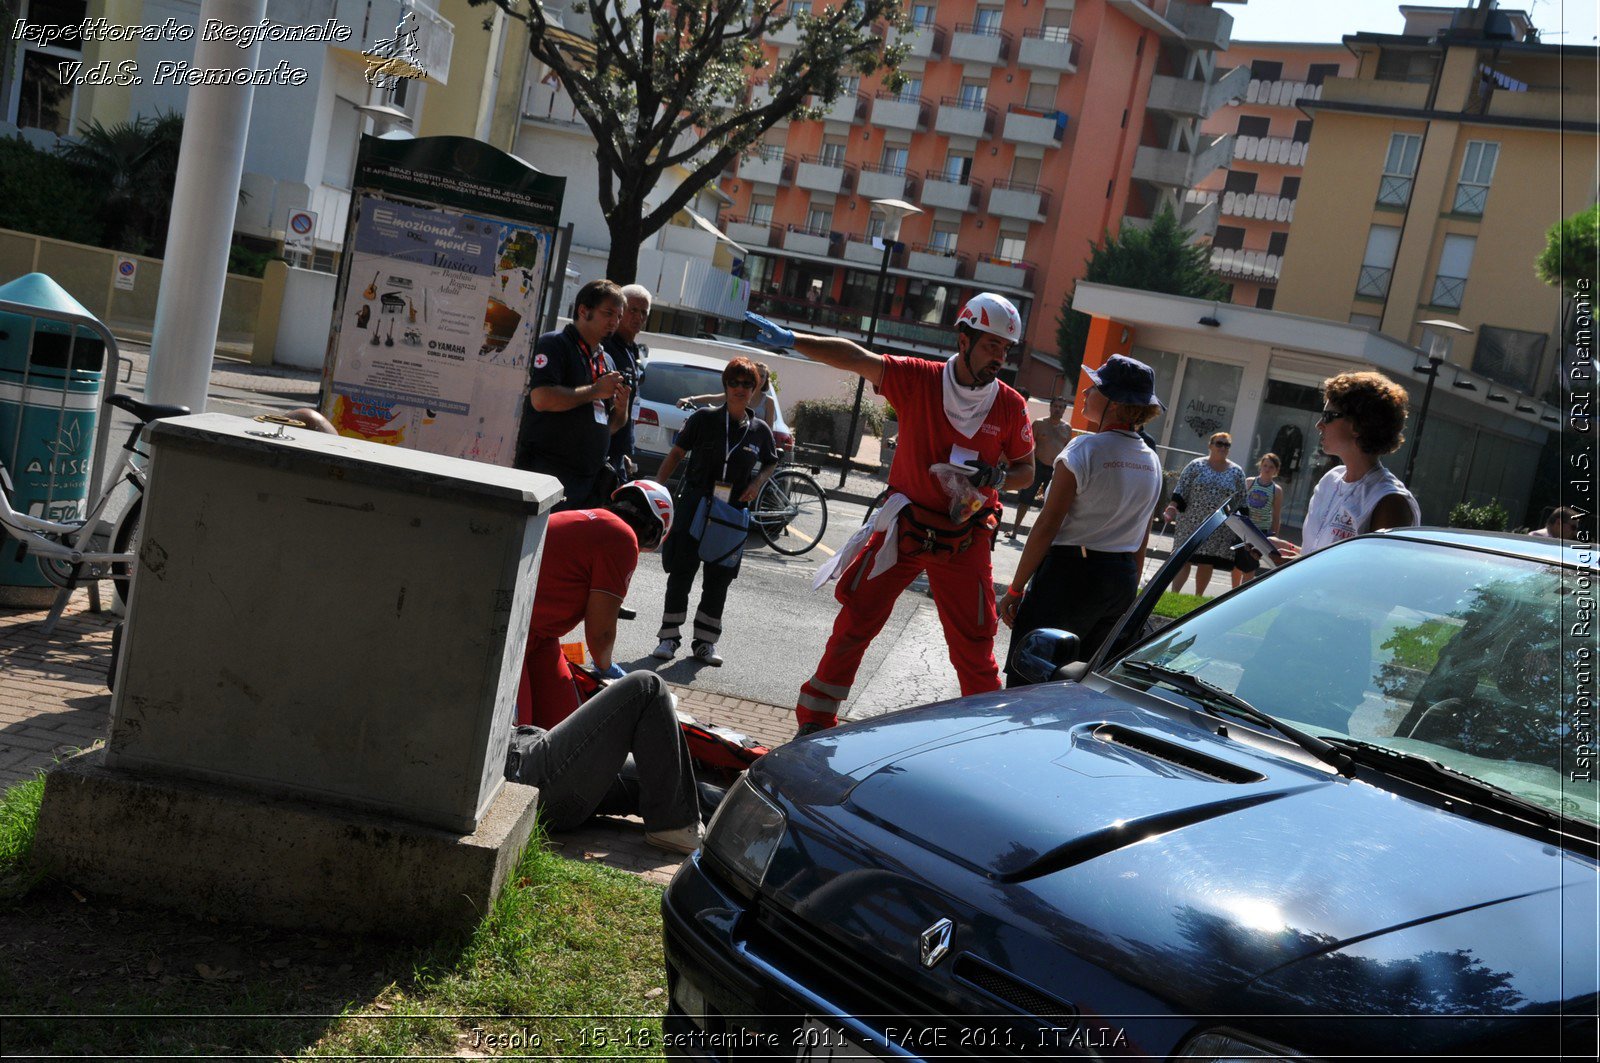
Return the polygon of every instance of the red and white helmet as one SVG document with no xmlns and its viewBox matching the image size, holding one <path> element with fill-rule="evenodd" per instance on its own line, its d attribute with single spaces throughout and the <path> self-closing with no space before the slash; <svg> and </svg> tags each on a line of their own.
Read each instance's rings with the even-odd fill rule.
<svg viewBox="0 0 1600 1063">
<path fill-rule="evenodd" d="M 957 326 L 965 324 L 977 330 L 994 334 L 1012 343 L 1019 342 L 1022 337 L 1022 325 L 1019 312 L 1011 302 L 1002 296 L 992 293 L 979 293 L 966 303 L 957 318 Z"/>
<path fill-rule="evenodd" d="M 651 544 L 640 543 L 648 549 L 659 543 L 669 531 L 674 517 L 674 503 L 670 492 L 661 483 L 648 479 L 636 479 L 623 484 L 615 489 L 611 497 L 613 501 L 620 501 L 630 496 L 630 492 L 638 494 L 636 501 L 640 508 L 654 516 L 660 525 L 660 533 Z"/>
</svg>

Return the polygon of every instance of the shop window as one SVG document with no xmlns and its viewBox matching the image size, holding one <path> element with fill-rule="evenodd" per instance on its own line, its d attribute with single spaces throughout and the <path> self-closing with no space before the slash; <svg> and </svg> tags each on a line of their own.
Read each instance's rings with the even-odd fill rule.
<svg viewBox="0 0 1600 1063">
<path fill-rule="evenodd" d="M 905 316 L 924 323 L 939 325 L 952 325 L 957 308 L 956 291 L 950 284 L 912 278 L 908 282 L 902 310 Z"/>
</svg>

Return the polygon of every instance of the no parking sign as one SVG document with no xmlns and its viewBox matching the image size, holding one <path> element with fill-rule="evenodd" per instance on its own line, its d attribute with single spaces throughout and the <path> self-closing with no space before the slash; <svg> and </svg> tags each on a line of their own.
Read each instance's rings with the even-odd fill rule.
<svg viewBox="0 0 1600 1063">
<path fill-rule="evenodd" d="M 312 250 L 312 235 L 316 228 L 317 213 L 309 210 L 297 209 L 289 212 L 285 235 L 285 247 L 310 254 Z"/>
<path fill-rule="evenodd" d="M 134 289 L 138 264 L 136 259 L 125 256 L 117 256 L 115 263 L 114 287 L 118 290 L 130 291 Z"/>
</svg>

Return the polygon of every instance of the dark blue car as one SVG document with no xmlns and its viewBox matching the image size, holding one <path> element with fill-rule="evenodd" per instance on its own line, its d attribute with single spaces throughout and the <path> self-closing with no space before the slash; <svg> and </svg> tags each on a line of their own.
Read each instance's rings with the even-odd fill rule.
<svg viewBox="0 0 1600 1063">
<path fill-rule="evenodd" d="M 669 1049 L 686 1058 L 1042 1058 L 1096 1055 L 1184 1059 L 1595 1055 L 1600 841 L 1594 708 L 1594 551 L 1526 537 L 1411 529 L 1355 539 L 1291 563 L 1144 638 L 1115 635 L 1094 662 L 1060 668 L 1054 682 L 895 713 L 798 740 L 762 758 L 730 792 L 701 851 L 678 872 L 663 901 L 670 1004 L 665 1026 Z M 1033 647 L 1035 659 L 1060 660 L 1064 641 L 1045 634 Z M 1141 601 L 1124 630 L 1139 630 Z"/>
</svg>

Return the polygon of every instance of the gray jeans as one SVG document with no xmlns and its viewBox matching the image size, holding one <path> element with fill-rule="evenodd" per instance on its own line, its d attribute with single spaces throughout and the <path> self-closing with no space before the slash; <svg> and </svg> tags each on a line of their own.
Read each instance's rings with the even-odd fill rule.
<svg viewBox="0 0 1600 1063">
<path fill-rule="evenodd" d="M 648 831 L 665 831 L 687 826 L 699 820 L 694 774 L 675 711 L 675 700 L 662 679 L 652 672 L 634 672 L 611 684 L 546 733 L 525 754 L 526 762 L 518 774 L 523 781 L 539 787 L 543 822 L 552 830 L 571 830 L 593 815 L 613 788 L 619 770 L 631 752 L 637 765 L 640 789 L 639 812 Z"/>
</svg>

